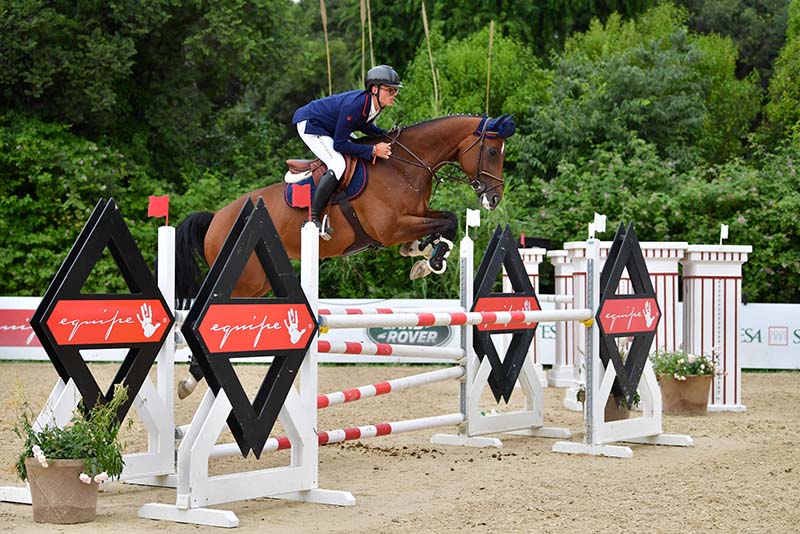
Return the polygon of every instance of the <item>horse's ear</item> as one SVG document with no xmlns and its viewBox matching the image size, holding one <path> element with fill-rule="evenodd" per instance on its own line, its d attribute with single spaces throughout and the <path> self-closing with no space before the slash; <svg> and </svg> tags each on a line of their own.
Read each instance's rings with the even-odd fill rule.
<svg viewBox="0 0 800 534">
<path fill-rule="evenodd" d="M 497 119 L 497 128 L 499 137 L 507 138 L 511 136 L 515 133 L 516 125 L 513 120 L 514 116 L 513 114 L 505 114 Z"/>
</svg>

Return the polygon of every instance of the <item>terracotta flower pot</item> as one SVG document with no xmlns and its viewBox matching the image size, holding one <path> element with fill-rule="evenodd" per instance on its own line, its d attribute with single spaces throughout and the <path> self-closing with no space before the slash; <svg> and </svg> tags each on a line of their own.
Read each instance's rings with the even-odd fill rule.
<svg viewBox="0 0 800 534">
<path fill-rule="evenodd" d="M 87 484 L 80 481 L 79 476 L 84 470 L 84 460 L 48 460 L 48 468 L 43 468 L 36 459 L 28 457 L 25 461 L 31 493 L 34 522 L 47 523 L 68 524 L 88 522 L 96 518 L 97 497 L 99 484 L 95 482 Z"/>
<path fill-rule="evenodd" d="M 630 415 L 630 410 L 624 402 L 619 403 L 618 405 L 613 394 L 608 396 L 608 398 L 604 408 L 604 421 L 607 422 L 628 419 Z M 576 394 L 576 398 L 580 403 L 585 403 L 586 398 L 585 395 L 585 391 L 580 391 Z"/>
<path fill-rule="evenodd" d="M 621 398 L 620 403 L 616 402 L 614 395 L 609 395 L 604 410 L 604 421 L 607 422 L 628 419 L 630 414 L 627 404 Z"/>
<path fill-rule="evenodd" d="M 677 380 L 669 375 L 658 375 L 658 381 L 661 388 L 663 413 L 669 415 L 706 415 L 712 379 L 712 375 L 688 375 L 685 380 Z"/>
</svg>

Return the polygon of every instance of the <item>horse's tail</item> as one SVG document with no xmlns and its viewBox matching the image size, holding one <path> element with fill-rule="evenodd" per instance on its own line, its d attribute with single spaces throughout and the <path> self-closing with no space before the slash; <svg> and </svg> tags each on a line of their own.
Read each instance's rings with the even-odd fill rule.
<svg viewBox="0 0 800 534">
<path fill-rule="evenodd" d="M 193 212 L 176 227 L 176 256 L 175 260 L 176 280 L 176 297 L 179 303 L 183 303 L 196 296 L 204 277 L 203 271 L 200 267 L 199 262 L 207 266 L 204 253 L 204 239 L 214 215 L 212 212 Z"/>
</svg>

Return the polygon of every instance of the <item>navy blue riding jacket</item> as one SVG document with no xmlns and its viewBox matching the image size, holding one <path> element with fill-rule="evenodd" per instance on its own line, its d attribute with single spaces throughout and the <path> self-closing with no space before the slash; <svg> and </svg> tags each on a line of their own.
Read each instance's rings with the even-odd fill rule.
<svg viewBox="0 0 800 534">
<path fill-rule="evenodd" d="M 340 153 L 353 155 L 363 159 L 370 159 L 372 155 L 372 146 L 353 143 L 350 136 L 355 131 L 360 131 L 368 135 L 384 135 L 387 131 L 376 126 L 367 120 L 369 115 L 371 94 L 365 90 L 355 90 L 336 94 L 313 101 L 297 109 L 292 120 L 292 124 L 296 124 L 304 120 L 308 121 L 305 129 L 306 133 L 317 135 L 325 135 L 334 139 L 334 150 Z"/>
</svg>

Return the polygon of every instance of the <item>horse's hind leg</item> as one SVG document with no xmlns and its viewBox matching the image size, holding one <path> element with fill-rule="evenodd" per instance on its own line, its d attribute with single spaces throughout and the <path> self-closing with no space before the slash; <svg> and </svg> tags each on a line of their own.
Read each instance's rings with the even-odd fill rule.
<svg viewBox="0 0 800 534">
<path fill-rule="evenodd" d="M 198 363 L 194 354 L 191 355 L 189 370 L 189 375 L 179 382 L 178 387 L 178 395 L 179 399 L 183 399 L 189 396 L 195 389 L 198 384 L 203 378 L 203 372 Z"/>
<path fill-rule="evenodd" d="M 399 254 L 405 257 L 413 257 L 422 256 L 430 260 L 434 253 L 435 242 L 441 235 L 452 243 L 455 239 L 458 222 L 456 215 L 450 212 L 442 211 L 432 211 L 429 215 L 438 219 L 446 219 L 450 224 L 441 227 L 438 232 L 434 232 L 426 237 L 403 243 L 400 247 Z"/>
<path fill-rule="evenodd" d="M 428 236 L 422 239 L 417 239 L 403 243 L 400 250 L 400 254 L 406 256 L 424 256 L 428 260 L 420 260 L 413 267 L 409 277 L 413 280 L 424 277 L 431 273 L 442 274 L 446 268 L 446 258 L 452 249 L 458 226 L 458 220 L 456 215 L 450 212 L 442 211 L 430 211 L 426 217 L 419 217 L 407 216 L 400 219 L 398 226 L 401 240 L 406 234 L 410 237 Z"/>
</svg>

